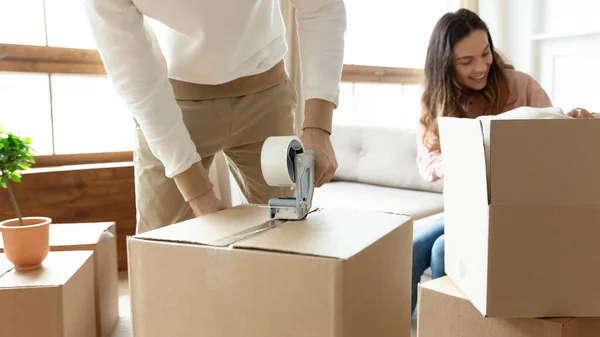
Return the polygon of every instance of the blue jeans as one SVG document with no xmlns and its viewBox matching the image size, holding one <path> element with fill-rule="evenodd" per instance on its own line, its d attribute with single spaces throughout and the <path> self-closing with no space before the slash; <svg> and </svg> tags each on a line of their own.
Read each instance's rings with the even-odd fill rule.
<svg viewBox="0 0 600 337">
<path fill-rule="evenodd" d="M 431 267 L 432 277 L 434 279 L 445 276 L 444 259 L 444 217 L 442 216 L 435 221 L 427 228 L 415 234 L 413 240 L 413 255 L 412 278 L 412 283 L 411 314 L 413 314 L 417 303 L 418 285 L 425 270 Z"/>
</svg>

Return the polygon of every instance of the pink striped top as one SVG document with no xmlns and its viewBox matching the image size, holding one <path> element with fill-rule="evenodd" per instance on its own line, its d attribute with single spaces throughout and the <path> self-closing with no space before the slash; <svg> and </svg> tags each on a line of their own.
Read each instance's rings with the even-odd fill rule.
<svg viewBox="0 0 600 337">
<path fill-rule="evenodd" d="M 550 98 L 537 81 L 529 75 L 522 72 L 506 68 L 505 73 L 508 81 L 509 93 L 508 103 L 504 108 L 503 112 L 526 106 L 543 108 L 552 106 Z M 442 163 L 442 156 L 439 150 L 429 150 L 422 142 L 422 137 L 424 129 L 421 127 L 417 141 L 417 157 L 416 159 L 420 174 L 425 179 L 431 181 L 435 181 L 443 178 L 444 174 Z M 480 94 L 476 93 L 470 96 L 466 96 L 460 101 L 467 118 L 475 118 L 481 116 L 485 109 L 486 103 L 484 98 Z M 426 140 L 432 144 L 436 144 L 440 141 L 434 136 L 429 136 Z"/>
</svg>

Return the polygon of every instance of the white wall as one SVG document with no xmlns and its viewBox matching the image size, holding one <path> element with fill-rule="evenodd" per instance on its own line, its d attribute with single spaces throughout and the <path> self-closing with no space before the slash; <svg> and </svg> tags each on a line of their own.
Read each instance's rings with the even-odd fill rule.
<svg viewBox="0 0 600 337">
<path fill-rule="evenodd" d="M 600 111 L 600 99 L 598 93 L 600 88 L 600 21 L 595 18 L 600 9 L 600 2 L 589 0 L 479 0 L 479 11 L 482 18 L 488 24 L 496 46 L 518 70 L 531 74 L 549 94 L 554 104 L 566 110 L 576 107 L 581 107 L 595 111 Z"/>
<path fill-rule="evenodd" d="M 534 0 L 479 0 L 479 14 L 483 20 L 487 23 L 496 47 L 508 60 L 512 64 L 519 70 L 529 73 L 533 71 L 532 67 L 530 35 L 533 29 L 533 15 L 532 13 Z"/>
</svg>

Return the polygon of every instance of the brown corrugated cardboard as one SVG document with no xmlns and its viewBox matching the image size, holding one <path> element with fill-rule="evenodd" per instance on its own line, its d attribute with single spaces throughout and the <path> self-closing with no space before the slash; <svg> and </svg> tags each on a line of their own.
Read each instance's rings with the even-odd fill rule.
<svg viewBox="0 0 600 337">
<path fill-rule="evenodd" d="M 600 120 L 496 120 L 490 122 L 490 185 L 490 191 L 487 186 L 485 153 L 480 120 L 456 118 L 440 118 L 439 125 L 442 151 L 444 159 L 445 246 L 446 272 L 481 313 L 489 317 L 600 317 L 600 289 L 597 281 L 600 277 L 600 257 L 600 245 L 596 242 L 600 234 L 600 178 L 594 173 L 600 171 L 600 156 L 590 155 L 590 150 L 600 146 Z"/>
<path fill-rule="evenodd" d="M 413 221 L 409 216 L 338 209 L 325 209 L 314 211 L 303 221 L 269 222 L 269 209 L 253 205 L 244 205 L 180 223 L 128 238 L 129 264 L 133 330 L 136 335 L 147 337 L 207 335 L 212 337 L 239 336 L 254 337 L 287 336 L 351 337 L 356 336 L 401 337 L 410 335 L 410 291 Z"/>
<path fill-rule="evenodd" d="M 448 277 L 444 277 L 420 284 L 419 293 L 417 337 L 559 337 L 585 337 L 600 336 L 600 318 L 550 318 L 546 319 L 526 318 L 487 318 L 482 315 Z"/>
<path fill-rule="evenodd" d="M 93 250 L 95 282 L 97 337 L 109 337 L 118 319 L 118 273 L 116 239 L 116 227 L 114 222 L 93 222 L 91 223 L 56 224 L 50 225 L 50 251 Z M 0 238 L 0 254 L 3 250 L 3 243 Z"/>
<path fill-rule="evenodd" d="M 7 337 L 96 337 L 93 262 L 91 251 L 74 251 L 72 252 L 50 252 L 41 269 L 25 272 L 17 272 L 3 254 L 0 254 L 0 336 Z"/>
</svg>

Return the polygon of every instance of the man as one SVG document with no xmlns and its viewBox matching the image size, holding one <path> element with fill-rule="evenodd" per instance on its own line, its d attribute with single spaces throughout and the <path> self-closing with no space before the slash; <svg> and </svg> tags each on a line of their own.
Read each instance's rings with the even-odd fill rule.
<svg viewBox="0 0 600 337">
<path fill-rule="evenodd" d="M 85 0 L 86 13 L 107 72 L 118 92 L 130 108 L 137 125 L 134 156 L 138 234 L 195 216 L 200 216 L 226 208 L 215 194 L 207 173 L 215 154 L 223 149 L 247 200 L 252 203 L 265 203 L 271 198 L 280 196 L 280 189 L 266 186 L 260 166 L 261 145 L 268 136 L 294 135 L 294 110 L 298 103 L 295 90 L 284 68 L 283 59 L 286 53 L 285 28 L 278 0 Z M 297 13 L 303 75 L 303 87 L 306 98 L 301 138 L 306 148 L 315 151 L 316 187 L 329 181 L 338 167 L 330 141 L 332 112 L 337 106 L 343 57 L 346 14 L 343 0 L 290 0 Z"/>
</svg>

